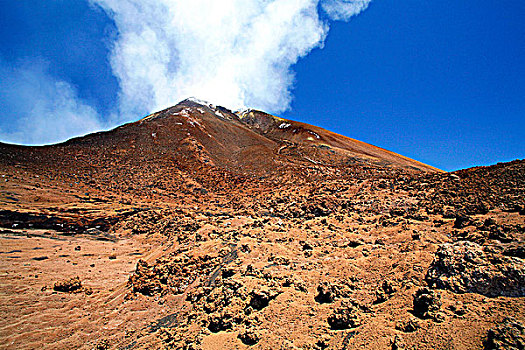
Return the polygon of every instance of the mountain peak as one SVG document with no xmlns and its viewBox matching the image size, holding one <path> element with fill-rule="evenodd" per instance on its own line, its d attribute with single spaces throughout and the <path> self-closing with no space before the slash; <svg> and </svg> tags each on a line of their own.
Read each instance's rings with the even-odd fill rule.
<svg viewBox="0 0 525 350">
<path fill-rule="evenodd" d="M 200 99 L 196 97 L 189 97 L 184 100 L 178 103 L 181 104 L 187 103 L 189 102 L 204 106 L 214 106 L 214 105 L 207 101 Z"/>
<path fill-rule="evenodd" d="M 307 167 L 315 166 L 338 171 L 347 171 L 353 167 L 364 168 L 373 168 L 380 172 L 395 169 L 411 172 L 440 172 L 440 170 L 390 151 L 341 135 L 313 125 L 286 119 L 253 109 L 247 109 L 235 112 L 200 99 L 192 97 L 181 101 L 176 105 L 150 115 L 136 122 L 123 125 L 109 131 L 92 134 L 70 140 L 62 144 L 47 147 L 46 152 L 56 153 L 62 145 L 74 146 L 87 144 L 92 149 L 112 149 L 123 154 L 134 154 L 138 151 L 142 157 L 158 160 L 164 158 L 175 159 L 186 166 L 193 167 L 195 162 L 208 167 L 212 166 L 228 171 L 256 176 L 263 174 L 276 174 L 284 171 L 294 173 L 303 171 Z"/>
<path fill-rule="evenodd" d="M 191 137 L 198 141 L 201 148 L 207 150 L 214 164 L 229 164 L 228 168 L 233 164 L 242 168 L 247 164 L 256 165 L 257 171 L 252 167 L 246 171 L 266 172 L 276 168 L 277 164 L 289 166 L 311 164 L 335 167 L 346 167 L 349 163 L 372 164 L 387 167 L 399 167 L 412 170 L 433 172 L 439 170 L 419 162 L 372 145 L 337 134 L 316 126 L 283 118 L 256 109 L 246 109 L 234 112 L 224 107 L 215 105 L 206 101 L 193 97 L 184 100 L 174 106 L 146 117 L 142 120 L 162 121 L 162 131 L 154 132 L 159 135 L 167 133 L 165 142 L 172 142 L 177 134 L 182 138 Z M 232 153 L 228 154 L 223 151 L 235 149 L 242 150 L 242 156 Z M 261 159 L 258 165 L 248 160 L 248 158 Z M 168 119 L 171 121 L 168 128 L 166 123 Z"/>
</svg>

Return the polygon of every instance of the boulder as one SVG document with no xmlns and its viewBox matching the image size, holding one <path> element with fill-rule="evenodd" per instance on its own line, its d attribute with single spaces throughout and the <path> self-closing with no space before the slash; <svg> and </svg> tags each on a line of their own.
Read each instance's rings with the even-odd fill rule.
<svg viewBox="0 0 525 350">
<path fill-rule="evenodd" d="M 432 288 L 447 289 L 457 293 L 476 293 L 491 297 L 503 296 L 516 297 L 525 297 L 525 265 L 522 259 L 511 256 L 506 256 L 494 250 L 485 249 L 480 245 L 467 241 L 459 242 L 442 244 L 436 253 L 434 260 L 426 274 L 426 281 Z"/>
</svg>

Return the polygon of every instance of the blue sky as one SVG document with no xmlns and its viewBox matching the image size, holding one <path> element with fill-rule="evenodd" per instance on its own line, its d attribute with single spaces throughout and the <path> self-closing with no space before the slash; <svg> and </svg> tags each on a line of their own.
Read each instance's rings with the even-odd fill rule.
<svg viewBox="0 0 525 350">
<path fill-rule="evenodd" d="M 318 125 L 334 131 L 402 154 L 446 170 L 489 164 L 525 157 L 525 2 L 517 0 L 463 2 L 374 0 L 366 10 L 346 21 L 319 10 L 320 19 L 330 29 L 313 25 L 307 36 L 318 35 L 325 40 L 321 49 L 315 40 L 294 36 L 293 40 L 305 40 L 304 46 L 298 48 L 298 59 L 293 57 L 287 63 L 295 74 L 292 85 L 283 85 L 290 93 L 290 100 L 275 106 L 260 98 L 251 100 L 284 117 Z M 129 57 L 116 56 L 114 50 L 118 41 L 133 23 L 108 16 L 110 1 L 100 0 L 104 10 L 85 1 L 47 0 L 0 1 L 0 109 L 0 140 L 34 143 L 57 132 L 57 140 L 139 118 L 150 109 L 168 103 L 175 104 L 179 98 L 169 95 L 156 104 L 148 101 L 123 111 L 123 99 L 137 96 L 129 93 L 140 76 L 128 81 L 129 71 L 122 73 L 122 67 L 129 67 Z M 260 76 L 245 72 L 236 76 L 244 85 L 262 80 Z M 274 95 L 270 89 L 284 87 L 269 85 L 264 91 L 254 91 L 271 101 Z M 288 65 L 277 74 L 284 79 L 292 79 Z M 169 64 L 176 65 L 179 58 L 182 63 L 185 55 L 175 53 Z M 173 67 L 174 77 L 187 77 Z M 274 74 L 275 63 L 267 75 Z M 288 33 L 298 34 L 296 27 Z M 188 47 L 176 46 L 180 52 Z"/>
</svg>

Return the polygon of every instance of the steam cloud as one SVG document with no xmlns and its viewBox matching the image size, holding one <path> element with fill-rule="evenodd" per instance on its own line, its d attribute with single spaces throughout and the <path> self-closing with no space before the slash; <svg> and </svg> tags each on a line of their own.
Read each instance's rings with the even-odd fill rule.
<svg viewBox="0 0 525 350">
<path fill-rule="evenodd" d="M 346 20 L 366 9 L 371 0 L 136 0 L 90 0 L 101 7 L 114 19 L 119 31 L 119 35 L 112 52 L 111 62 L 113 70 L 120 82 L 120 112 L 124 114 L 134 114 L 159 110 L 189 96 L 194 96 L 235 109 L 246 107 L 252 107 L 274 112 L 281 112 L 289 108 L 294 77 L 291 66 L 313 49 L 322 45 L 329 29 L 327 21 L 320 20 L 320 8 L 333 20 Z"/>
<path fill-rule="evenodd" d="M 294 78 L 291 66 L 315 48 L 322 46 L 329 30 L 329 20 L 348 20 L 368 7 L 371 0 L 88 0 L 92 5 L 101 7 L 114 21 L 118 30 L 118 35 L 111 49 L 111 67 L 120 84 L 118 107 L 112 115 L 103 117 L 90 105 L 79 98 L 75 87 L 64 81 L 58 81 L 48 73 L 47 67 L 39 62 L 28 62 L 18 67 L 8 67 L 0 59 L 0 104 L 8 107 L 12 115 L 5 120 L 17 120 L 0 126 L 0 140 L 17 143 L 34 144 L 50 143 L 98 130 L 168 107 L 185 98 L 193 96 L 234 109 L 249 107 L 276 113 L 289 109 Z"/>
</svg>

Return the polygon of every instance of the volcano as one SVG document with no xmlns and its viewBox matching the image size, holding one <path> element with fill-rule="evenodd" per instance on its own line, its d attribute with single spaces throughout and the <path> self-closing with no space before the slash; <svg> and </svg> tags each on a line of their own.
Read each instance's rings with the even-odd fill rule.
<svg viewBox="0 0 525 350">
<path fill-rule="evenodd" d="M 523 348 L 525 316 L 524 216 L 525 212 L 525 161 L 521 160 L 448 173 L 404 156 L 316 127 L 255 110 L 233 111 L 191 97 L 172 107 L 108 131 L 91 134 L 54 145 L 33 147 L 0 144 L 0 303 L 0 347 L 8 349 L 32 349 L 39 347 L 58 349 L 279 349 L 403 349 L 476 349 Z"/>
<path fill-rule="evenodd" d="M 11 148 L 17 153 L 24 153 L 57 161 L 62 156 L 68 154 L 65 158 L 78 157 L 75 152 L 83 155 L 83 151 L 94 150 L 89 156 L 91 162 L 100 162 L 100 157 L 130 158 L 118 156 L 132 152 L 140 158 L 154 160 L 167 159 L 175 160 L 185 166 L 196 166 L 200 165 L 220 168 L 234 173 L 269 174 L 287 169 L 296 171 L 309 166 L 340 168 L 353 164 L 409 169 L 427 172 L 440 171 L 435 168 L 371 145 L 336 134 L 315 126 L 284 119 L 257 110 L 248 110 L 235 113 L 223 107 L 213 105 L 190 97 L 173 107 L 148 116 L 136 122 L 127 124 L 110 131 L 93 134 L 53 146 L 32 148 L 19 147 Z M 9 146 L 2 145 L 3 153 L 9 152 Z"/>
</svg>

